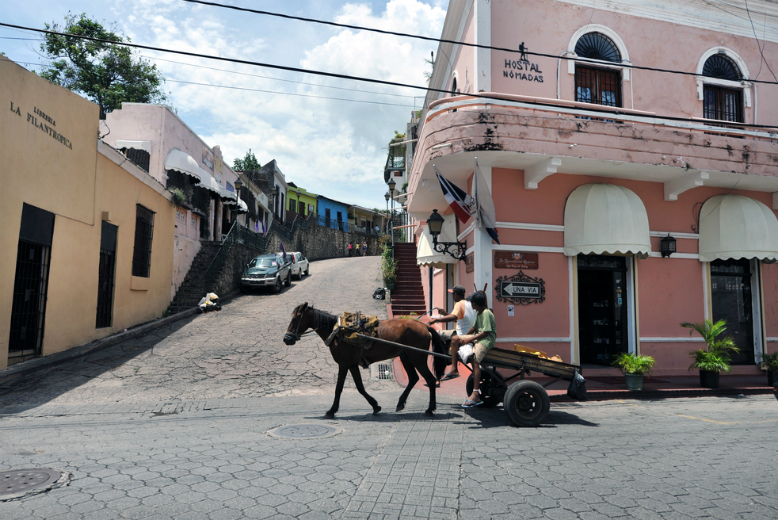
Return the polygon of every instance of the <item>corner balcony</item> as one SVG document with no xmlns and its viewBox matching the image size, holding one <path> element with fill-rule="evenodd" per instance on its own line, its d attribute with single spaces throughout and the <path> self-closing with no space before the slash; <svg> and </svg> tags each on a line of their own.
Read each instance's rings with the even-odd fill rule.
<svg viewBox="0 0 778 520">
<path fill-rule="evenodd" d="M 676 200 L 680 193 L 698 186 L 707 186 L 774 193 L 778 192 L 778 128 L 758 129 L 745 125 L 694 118 L 667 118 L 648 112 L 559 100 L 493 93 L 483 93 L 488 99 L 463 95 L 439 100 L 431 104 L 427 113 L 412 166 L 408 190 L 413 195 L 408 210 L 425 215 L 439 206 L 442 198 L 434 173 L 433 164 L 448 178 L 464 188 L 477 158 L 480 166 L 524 170 L 525 189 L 537 189 L 543 179 L 555 173 L 586 175 L 664 183 L 665 200 Z M 778 209 L 778 193 L 773 196 L 773 209 Z"/>
</svg>

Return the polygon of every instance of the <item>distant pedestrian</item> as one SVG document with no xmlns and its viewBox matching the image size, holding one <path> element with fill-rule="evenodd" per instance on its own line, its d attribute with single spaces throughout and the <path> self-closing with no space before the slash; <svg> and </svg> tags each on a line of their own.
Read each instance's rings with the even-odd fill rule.
<svg viewBox="0 0 778 520">
<path fill-rule="evenodd" d="M 348 245 L 348 256 L 350 257 L 352 256 L 353 242 L 350 242 Z"/>
<path fill-rule="evenodd" d="M 365 242 L 363 242 L 362 247 L 363 256 L 367 256 L 367 243 Z"/>
</svg>

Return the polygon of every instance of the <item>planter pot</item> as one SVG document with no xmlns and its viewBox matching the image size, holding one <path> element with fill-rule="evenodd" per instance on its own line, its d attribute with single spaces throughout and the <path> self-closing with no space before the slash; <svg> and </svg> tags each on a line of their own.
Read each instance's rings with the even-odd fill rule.
<svg viewBox="0 0 778 520">
<path fill-rule="evenodd" d="M 641 374 L 632 374 L 626 373 L 625 375 L 624 373 L 626 384 L 627 389 L 631 391 L 641 391 L 643 386 L 643 380 L 644 376 Z"/>
<path fill-rule="evenodd" d="M 719 378 L 720 374 L 717 372 L 701 371 L 699 372 L 700 376 L 700 386 L 704 388 L 708 388 L 715 389 L 719 388 Z"/>
<path fill-rule="evenodd" d="M 774 386 L 778 381 L 778 371 L 767 371 L 767 374 L 768 386 Z"/>
</svg>

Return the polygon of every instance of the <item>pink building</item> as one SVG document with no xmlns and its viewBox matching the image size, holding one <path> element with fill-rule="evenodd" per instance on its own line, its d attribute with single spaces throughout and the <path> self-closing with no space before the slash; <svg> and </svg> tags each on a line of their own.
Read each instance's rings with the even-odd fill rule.
<svg viewBox="0 0 778 520">
<path fill-rule="evenodd" d="M 194 258 L 200 249 L 202 241 L 219 241 L 236 219 L 239 203 L 234 186 L 238 175 L 224 162 L 219 145 L 210 147 L 174 113 L 166 106 L 135 103 L 124 103 L 121 109 L 110 112 L 101 126 L 104 141 L 119 150 L 169 189 L 179 189 L 183 195 L 183 200 L 176 200 L 176 217 L 173 278 L 171 288 L 171 300 L 183 282 Z"/>
<path fill-rule="evenodd" d="M 423 275 L 426 294 L 436 306 L 446 307 L 445 289 L 457 283 L 470 289 L 488 284 L 489 305 L 497 317 L 499 347 L 511 349 L 516 343 L 563 356 L 563 360 L 607 373 L 614 354 L 627 351 L 655 356 L 658 375 L 687 375 L 691 351 L 705 345 L 679 323 L 724 319 L 742 352 L 734 357 L 733 373 L 758 374 L 761 355 L 778 350 L 778 82 L 769 69 L 778 73 L 778 6 L 768 0 L 749 1 L 750 15 L 759 20 L 758 42 L 741 1 L 728 2 L 725 13 L 700 0 L 686 2 L 623 0 L 596 4 L 583 0 L 468 1 L 450 3 L 441 38 L 490 48 L 441 42 L 429 87 L 459 95 L 429 91 L 421 118 L 409 178 L 408 211 L 418 224 L 419 265 L 430 266 L 431 276 Z M 467 192 L 471 191 L 477 162 L 481 177 L 479 192 L 489 189 L 494 201 L 500 245 L 471 219 L 463 224 L 449 211 L 433 169 Z M 432 251 L 425 222 L 435 208 L 446 215 L 446 241 L 466 243 L 466 262 Z M 662 242 L 677 247 L 671 255 L 662 256 Z"/>
</svg>

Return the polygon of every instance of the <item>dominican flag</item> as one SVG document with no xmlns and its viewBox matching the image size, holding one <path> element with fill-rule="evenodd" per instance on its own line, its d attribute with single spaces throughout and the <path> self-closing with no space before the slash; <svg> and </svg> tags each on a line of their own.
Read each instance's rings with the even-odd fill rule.
<svg viewBox="0 0 778 520">
<path fill-rule="evenodd" d="M 280 243 L 280 248 L 283 254 L 283 259 L 286 264 L 287 260 L 287 256 L 282 240 Z"/>
<path fill-rule="evenodd" d="M 470 209 L 473 203 L 473 199 L 465 192 L 442 176 L 437 168 L 433 165 L 437 178 L 438 179 L 446 201 L 462 223 L 466 222 L 470 219 L 471 213 Z"/>
<path fill-rule="evenodd" d="M 475 214 L 477 225 L 485 230 L 494 241 L 500 244 L 497 232 L 495 228 L 496 216 L 495 208 L 491 193 L 480 171 L 476 157 L 472 190 L 472 197 L 475 202 Z"/>
</svg>

